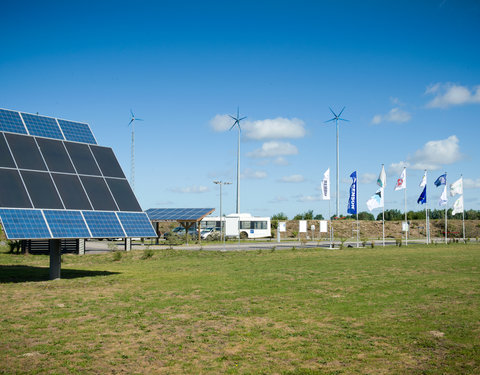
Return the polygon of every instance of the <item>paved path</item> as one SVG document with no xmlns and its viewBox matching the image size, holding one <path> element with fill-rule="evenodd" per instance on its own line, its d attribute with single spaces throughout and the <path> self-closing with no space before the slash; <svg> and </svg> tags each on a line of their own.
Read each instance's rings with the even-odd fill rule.
<svg viewBox="0 0 480 375">
<path fill-rule="evenodd" d="M 330 243 L 327 241 L 309 241 L 303 243 L 299 241 L 284 241 L 280 242 L 272 241 L 250 241 L 238 243 L 234 242 L 226 242 L 225 247 L 221 244 L 210 244 L 208 241 L 201 244 L 179 245 L 171 246 L 172 249 L 179 250 L 196 250 L 217 251 L 262 250 L 264 249 L 269 250 L 275 247 L 275 249 L 307 248 L 330 248 Z M 115 241 L 86 241 L 86 253 L 92 254 L 113 251 L 115 245 L 117 250 L 124 250 L 124 246 L 123 242 Z M 144 245 L 136 242 L 132 245 L 132 250 L 142 250 L 147 248 L 147 246 L 151 249 L 169 249 L 170 245 L 149 245 L 148 242 Z M 346 241 L 343 248 L 351 247 L 356 248 L 356 241 Z M 391 246 L 396 244 L 394 239 L 385 239 L 385 246 Z M 424 243 L 424 240 L 409 240 L 409 243 Z M 375 240 L 375 247 L 382 246 L 382 241 Z M 339 248 L 340 242 L 337 241 L 334 245 L 334 250 Z M 367 247 L 370 247 L 370 241 L 367 241 Z"/>
</svg>

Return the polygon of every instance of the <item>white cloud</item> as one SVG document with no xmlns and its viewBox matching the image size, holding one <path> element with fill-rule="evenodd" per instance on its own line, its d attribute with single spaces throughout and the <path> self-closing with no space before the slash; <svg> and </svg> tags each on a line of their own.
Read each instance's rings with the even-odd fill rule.
<svg viewBox="0 0 480 375">
<path fill-rule="evenodd" d="M 303 121 L 297 118 L 288 119 L 288 118 L 277 117 L 273 119 L 268 119 L 253 121 L 244 120 L 241 124 L 241 128 L 244 136 L 249 139 L 257 140 L 276 139 L 285 139 L 300 138 L 304 137 L 306 133 Z M 210 120 L 210 125 L 214 131 L 221 132 L 229 130 L 232 126 L 234 122 L 230 116 L 226 114 L 217 114 L 214 118 Z"/>
<path fill-rule="evenodd" d="M 463 180 L 463 184 L 465 189 L 469 189 L 480 188 L 480 178 L 474 179 L 466 178 Z"/>
<path fill-rule="evenodd" d="M 459 139 L 454 135 L 442 140 L 429 141 L 420 149 L 416 151 L 413 155 L 408 157 L 406 162 L 401 161 L 397 163 L 392 163 L 389 168 L 390 172 L 400 173 L 404 166 L 416 170 L 436 170 L 440 168 L 444 165 L 452 164 L 462 159 L 463 157 L 459 147 Z"/>
<path fill-rule="evenodd" d="M 471 89 L 467 87 L 451 83 L 438 83 L 427 87 L 425 94 L 428 95 L 434 95 L 434 97 L 426 106 L 429 108 L 447 108 L 451 106 L 455 106 L 476 103 L 480 103 L 480 86 L 476 86 Z"/>
<path fill-rule="evenodd" d="M 419 170 L 426 169 L 433 170 L 438 169 L 443 165 L 452 164 L 462 159 L 463 155 L 460 153 L 459 140 L 454 134 L 446 139 L 427 142 L 422 149 L 416 151 L 413 156 L 408 158 L 410 168 Z"/>
<path fill-rule="evenodd" d="M 404 168 L 405 167 L 409 167 L 410 165 L 410 163 L 402 161 L 399 162 L 390 164 L 389 168 L 388 169 L 388 174 L 400 175 Z"/>
<path fill-rule="evenodd" d="M 263 179 L 267 177 L 267 173 L 264 171 L 256 171 L 252 169 L 248 168 L 246 169 L 245 169 L 241 175 L 241 178 L 252 179 Z"/>
<path fill-rule="evenodd" d="M 292 183 L 297 183 L 305 181 L 305 179 L 303 175 L 297 174 L 293 174 L 295 175 L 286 176 L 282 177 L 279 181 L 281 182 Z"/>
<path fill-rule="evenodd" d="M 175 187 L 170 189 L 170 191 L 177 193 L 182 193 L 189 194 L 193 193 L 195 194 L 204 193 L 209 191 L 209 188 L 205 186 L 198 186 L 194 185 L 196 186 L 184 187 Z"/>
<path fill-rule="evenodd" d="M 221 132 L 229 130 L 233 124 L 231 117 L 225 114 L 221 115 L 217 114 L 214 118 L 210 120 L 210 124 L 213 130 L 217 132 Z"/>
<path fill-rule="evenodd" d="M 377 181 L 378 175 L 370 173 L 365 173 L 361 175 L 359 179 L 359 183 L 366 184 L 372 183 Z"/>
<path fill-rule="evenodd" d="M 306 195 L 308 196 L 300 195 L 302 196 L 298 196 L 297 199 L 298 202 L 310 202 L 321 201 L 322 199 L 321 195 Z"/>
<path fill-rule="evenodd" d="M 408 122 L 411 118 L 411 115 L 407 112 L 397 107 L 392 109 L 387 113 L 388 114 L 382 115 L 378 114 L 374 116 L 371 122 L 373 124 L 379 124 L 383 122 L 402 123 Z"/>
<path fill-rule="evenodd" d="M 261 148 L 248 153 L 247 154 L 248 157 L 257 158 L 275 157 L 289 155 L 294 155 L 299 153 L 297 147 L 288 142 L 283 142 L 271 141 L 263 143 Z"/>
<path fill-rule="evenodd" d="M 288 198 L 281 196 L 278 196 L 274 197 L 271 201 L 270 199 L 269 203 L 280 203 L 287 202 L 288 200 Z"/>
<path fill-rule="evenodd" d="M 284 166 L 289 165 L 288 159 L 287 161 L 284 157 L 278 156 L 280 157 L 278 157 L 274 160 L 274 164 L 281 166 Z"/>
<path fill-rule="evenodd" d="M 258 140 L 271 139 L 282 139 L 301 138 L 305 136 L 306 132 L 304 126 L 304 122 L 301 120 L 296 118 L 290 119 L 278 117 L 279 118 L 260 120 L 252 122 L 246 121 L 243 127 L 246 138 Z"/>
</svg>

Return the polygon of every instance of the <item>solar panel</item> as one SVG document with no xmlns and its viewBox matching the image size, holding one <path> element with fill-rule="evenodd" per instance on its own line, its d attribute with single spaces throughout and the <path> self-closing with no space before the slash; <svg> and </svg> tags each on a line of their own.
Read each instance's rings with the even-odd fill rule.
<svg viewBox="0 0 480 375">
<path fill-rule="evenodd" d="M 26 125 L 30 135 L 41 136 L 50 138 L 61 139 L 65 139 L 55 119 L 53 118 L 36 115 L 26 114 L 28 113 L 21 113 L 22 117 Z"/>
<path fill-rule="evenodd" d="M 92 133 L 88 124 L 58 119 L 58 122 L 62 130 L 64 135 L 67 140 L 80 142 L 93 144 L 97 144 L 97 143 Z"/>
<path fill-rule="evenodd" d="M 12 132 L 16 133 L 27 134 L 27 132 L 21 118 L 19 113 L 15 111 L 0 109 L 0 130 L 3 131 Z"/>
<path fill-rule="evenodd" d="M 42 239 L 51 238 L 51 236 L 41 211 L 39 210 L 6 209 L 0 209 L 0 215 L 5 233 L 8 239 Z"/>
<path fill-rule="evenodd" d="M 145 210 L 151 221 L 195 221 L 199 220 L 215 210 L 212 208 L 153 208 Z"/>
<path fill-rule="evenodd" d="M 146 215 L 142 210 L 111 148 L 98 146 L 88 124 L 0 109 L 0 219 L 4 221 L 7 238 L 13 239 L 66 238 L 88 238 L 145 237 L 156 236 Z M 125 231 L 120 220 L 120 216 L 125 225 Z"/>
<path fill-rule="evenodd" d="M 141 213 L 125 212 L 118 212 L 117 215 L 121 222 L 124 229 L 128 237 L 155 237 L 157 236 L 146 214 L 142 212 Z"/>
<path fill-rule="evenodd" d="M 114 212 L 102 212 L 86 211 L 82 211 L 84 217 L 87 224 L 90 229 L 93 238 L 108 238 L 123 237 L 127 237 L 124 232 Z"/>
<path fill-rule="evenodd" d="M 80 211 L 51 210 L 43 210 L 45 217 L 54 238 L 89 238 L 91 237 L 87 227 Z"/>
</svg>

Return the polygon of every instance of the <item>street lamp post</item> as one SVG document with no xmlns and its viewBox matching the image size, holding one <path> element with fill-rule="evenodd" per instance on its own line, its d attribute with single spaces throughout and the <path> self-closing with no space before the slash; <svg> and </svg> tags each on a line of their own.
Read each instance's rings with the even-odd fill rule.
<svg viewBox="0 0 480 375">
<path fill-rule="evenodd" d="M 223 228 L 222 211 L 222 185 L 230 185 L 231 183 L 232 182 L 228 182 L 215 180 L 214 183 L 220 186 L 220 222 L 221 236 L 221 240 L 223 244 L 223 251 L 225 251 L 225 237 Z"/>
</svg>

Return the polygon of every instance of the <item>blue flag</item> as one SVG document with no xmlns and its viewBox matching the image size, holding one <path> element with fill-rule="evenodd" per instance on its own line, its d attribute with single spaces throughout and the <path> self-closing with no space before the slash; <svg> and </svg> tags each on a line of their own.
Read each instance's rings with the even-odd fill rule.
<svg viewBox="0 0 480 375">
<path fill-rule="evenodd" d="M 438 177 L 436 181 L 434 183 L 436 187 L 438 187 L 442 185 L 446 185 L 446 173 Z"/>
<path fill-rule="evenodd" d="M 419 197 L 417 201 L 418 204 L 423 204 L 427 202 L 427 198 L 426 187 L 425 185 L 424 189 Z"/>
<path fill-rule="evenodd" d="M 350 193 L 347 212 L 350 214 L 357 214 L 357 175 L 355 170 L 350 176 L 352 179 L 352 184 L 350 188 Z"/>
</svg>

